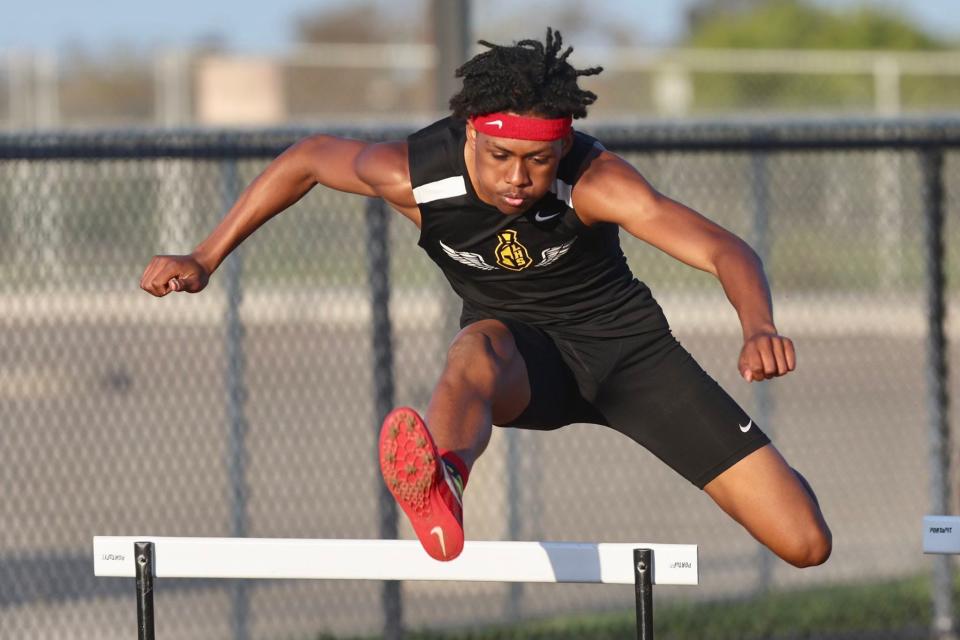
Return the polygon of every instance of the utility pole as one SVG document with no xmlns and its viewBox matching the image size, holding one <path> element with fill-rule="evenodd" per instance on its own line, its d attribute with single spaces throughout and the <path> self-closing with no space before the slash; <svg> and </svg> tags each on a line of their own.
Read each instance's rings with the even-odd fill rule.
<svg viewBox="0 0 960 640">
<path fill-rule="evenodd" d="M 455 69 L 469 58 L 470 42 L 470 0 L 431 0 L 431 11 L 433 19 L 433 30 L 436 60 L 435 69 L 435 95 L 434 106 L 438 113 L 445 114 L 448 109 L 449 98 L 459 90 L 459 80 L 455 78 Z"/>
</svg>

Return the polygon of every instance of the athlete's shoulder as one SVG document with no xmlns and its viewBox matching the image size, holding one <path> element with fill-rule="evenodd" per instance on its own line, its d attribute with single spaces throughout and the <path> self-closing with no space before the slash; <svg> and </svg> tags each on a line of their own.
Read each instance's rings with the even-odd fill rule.
<svg viewBox="0 0 960 640">
<path fill-rule="evenodd" d="M 601 184 L 607 180 L 643 178 L 637 169 L 623 157 L 598 145 L 592 149 L 582 168 L 581 182 L 589 181 L 595 184 Z"/>
<path fill-rule="evenodd" d="M 624 158 L 607 150 L 602 150 L 597 153 L 584 167 L 573 191 L 572 197 L 582 218 L 590 223 L 601 222 L 614 222 L 622 225 L 623 217 L 637 210 L 648 210 L 656 200 L 657 194 L 640 172 Z"/>
<path fill-rule="evenodd" d="M 388 141 L 368 144 L 356 158 L 355 166 L 358 176 L 368 184 L 372 186 L 383 185 L 409 184 L 409 173 L 407 147 L 407 141 Z"/>
<path fill-rule="evenodd" d="M 465 140 L 465 124 L 463 120 L 448 116 L 413 133 L 407 139 L 407 151 L 411 182 L 415 187 L 462 174 L 460 166 Z"/>
</svg>

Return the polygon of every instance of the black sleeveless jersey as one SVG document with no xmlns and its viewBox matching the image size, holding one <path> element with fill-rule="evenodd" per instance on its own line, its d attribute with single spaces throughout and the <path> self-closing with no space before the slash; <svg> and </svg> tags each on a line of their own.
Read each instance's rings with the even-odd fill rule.
<svg viewBox="0 0 960 640">
<path fill-rule="evenodd" d="M 667 322 L 647 286 L 633 277 L 620 247 L 618 225 L 607 223 L 585 226 L 572 208 L 571 193 L 581 167 L 603 147 L 592 137 L 576 131 L 572 150 L 562 159 L 553 189 L 525 213 L 507 216 L 478 197 L 472 186 L 464 160 L 465 121 L 447 117 L 408 137 L 409 166 L 414 195 L 422 216 L 419 244 L 438 265 L 463 302 L 462 325 L 484 318 L 512 319 L 562 334 L 602 337 L 622 336 L 666 328 Z"/>
</svg>

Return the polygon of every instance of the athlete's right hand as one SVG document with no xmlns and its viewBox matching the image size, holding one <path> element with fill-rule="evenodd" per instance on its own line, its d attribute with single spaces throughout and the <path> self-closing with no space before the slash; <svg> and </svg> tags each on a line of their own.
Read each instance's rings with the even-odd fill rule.
<svg viewBox="0 0 960 640">
<path fill-rule="evenodd" d="M 210 275 L 206 268 L 202 265 L 191 255 L 178 256 L 168 255 L 154 256 L 146 268 L 140 280 L 140 288 L 155 296 L 162 297 L 173 291 L 199 292 L 207 285 Z"/>
</svg>

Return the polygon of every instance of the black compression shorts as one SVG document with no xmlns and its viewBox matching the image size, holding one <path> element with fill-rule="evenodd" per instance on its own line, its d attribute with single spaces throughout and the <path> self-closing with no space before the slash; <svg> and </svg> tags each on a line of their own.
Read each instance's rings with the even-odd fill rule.
<svg viewBox="0 0 960 640">
<path fill-rule="evenodd" d="M 697 363 L 668 330 L 614 339 L 560 337 L 523 323 L 503 321 L 510 330 L 526 365 L 531 391 L 531 402 L 519 416 L 503 427 L 548 430 L 574 423 L 592 423 L 611 427 L 639 443 L 692 483 L 701 489 L 718 475 L 749 454 L 771 441 L 730 396 Z"/>
</svg>

